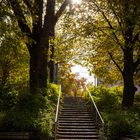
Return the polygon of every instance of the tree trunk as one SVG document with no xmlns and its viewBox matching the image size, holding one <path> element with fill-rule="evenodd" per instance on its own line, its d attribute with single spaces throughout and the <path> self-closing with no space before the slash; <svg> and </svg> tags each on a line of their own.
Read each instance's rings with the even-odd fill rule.
<svg viewBox="0 0 140 140">
<path fill-rule="evenodd" d="M 47 87 L 48 73 L 48 53 L 49 45 L 49 41 L 48 36 L 47 38 L 43 38 L 40 40 L 42 40 L 40 45 L 39 56 L 38 63 L 39 69 L 38 67 L 39 72 L 38 77 L 38 83 L 39 81 L 38 86 L 40 88 L 45 88 Z"/>
<path fill-rule="evenodd" d="M 123 96 L 122 107 L 126 107 L 128 108 L 133 106 L 134 98 L 135 93 L 136 89 L 134 85 L 134 81 L 133 78 L 134 74 L 133 65 L 133 49 L 129 47 L 126 47 L 124 51 L 124 64 L 123 77 L 124 83 Z"/>
<path fill-rule="evenodd" d="M 50 73 L 49 77 L 50 75 L 50 83 L 54 83 L 55 77 L 55 63 L 53 59 L 54 57 L 54 50 L 55 52 L 54 46 L 54 42 L 52 42 L 51 46 L 50 44 L 51 49 L 50 62 L 49 63 Z"/>
<path fill-rule="evenodd" d="M 30 91 L 31 93 L 35 93 L 38 92 L 38 89 L 45 88 L 47 87 L 48 71 L 47 69 L 48 65 L 48 55 L 49 41 L 48 37 L 40 37 L 40 41 L 35 44 L 29 47 L 31 48 L 30 53 Z"/>
<path fill-rule="evenodd" d="M 56 25 L 52 24 L 50 34 L 51 39 L 50 44 L 50 48 L 51 52 L 49 65 L 50 71 L 50 76 L 49 74 L 50 78 L 50 83 L 54 83 L 55 81 L 55 64 L 54 60 L 55 46 L 55 42 L 54 44 L 55 38 L 55 26 Z"/>
<path fill-rule="evenodd" d="M 133 106 L 135 91 L 136 91 L 135 88 L 133 80 L 133 75 L 129 73 L 131 75 L 127 75 L 127 73 L 124 77 L 124 83 L 123 96 L 122 107 L 127 107 L 128 108 Z"/>
<path fill-rule="evenodd" d="M 53 60 L 50 60 L 49 64 L 50 72 L 50 76 L 49 74 L 50 78 L 50 83 L 54 83 L 55 79 L 55 64 Z"/>
<path fill-rule="evenodd" d="M 36 0 L 33 2 L 33 6 L 28 2 L 26 0 L 23 2 L 27 7 L 31 15 L 32 22 L 32 26 L 33 28 L 31 30 L 26 19 L 26 15 L 24 10 L 23 12 L 23 7 L 21 7 L 21 3 L 18 1 L 12 0 L 8 0 L 9 4 L 10 3 L 18 22 L 19 28 L 20 28 L 22 32 L 26 34 L 28 39 L 29 39 L 26 44 L 30 54 L 30 89 L 31 93 L 35 93 L 38 88 L 43 88 L 47 87 L 47 83 L 48 73 L 47 69 L 48 67 L 48 58 L 49 52 L 48 54 L 49 46 L 49 41 L 50 37 L 54 37 L 55 24 L 56 24 L 60 16 L 61 16 L 69 2 L 68 0 L 65 0 L 60 7 L 60 8 L 55 14 L 55 10 L 56 0 L 47 0 L 47 4 L 43 3 L 45 2 L 42 0 Z M 51 70 L 51 81 L 54 81 L 54 62 L 52 62 Z M 43 9 L 46 9 L 45 17 L 43 14 L 44 13 Z M 52 57 L 53 59 L 54 52 L 53 50 Z M 43 8 L 43 4 L 45 4 L 45 8 Z M 30 40 L 30 39 L 32 39 L 32 44 Z M 52 47 L 54 50 L 54 45 Z M 44 16 L 44 21 L 43 19 Z"/>
<path fill-rule="evenodd" d="M 37 50 L 33 49 L 32 50 L 30 53 L 30 75 L 29 73 L 30 77 L 29 81 L 30 85 L 30 92 L 32 93 L 36 92 L 36 90 L 38 87 L 38 68 L 37 64 L 38 60 L 38 56 L 36 51 Z"/>
</svg>

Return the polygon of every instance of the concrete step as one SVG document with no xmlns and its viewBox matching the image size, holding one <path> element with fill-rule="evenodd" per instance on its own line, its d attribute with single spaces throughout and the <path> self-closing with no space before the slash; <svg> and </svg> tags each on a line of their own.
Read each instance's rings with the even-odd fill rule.
<svg viewBox="0 0 140 140">
<path fill-rule="evenodd" d="M 88 113 L 76 112 L 61 112 L 60 114 L 61 116 L 65 115 L 63 116 L 67 115 L 71 116 L 70 117 L 74 115 L 76 116 L 80 115 L 78 116 L 84 116 L 88 115 L 89 116 L 93 116 L 91 117 L 95 116 L 95 115 L 89 112 Z"/>
<path fill-rule="evenodd" d="M 94 121 L 94 122 L 96 121 L 92 118 L 65 118 L 65 120 L 63 117 L 58 119 L 60 121 L 66 120 L 64 121 L 74 121 L 72 120 L 79 121 Z"/>
<path fill-rule="evenodd" d="M 69 114 L 73 113 L 77 114 L 77 113 L 81 114 L 79 113 L 84 114 L 88 113 L 86 114 L 90 113 L 94 115 L 94 113 L 92 113 L 87 110 L 61 110 L 60 114 L 63 113 L 69 113 Z"/>
<path fill-rule="evenodd" d="M 94 128 L 85 128 L 87 129 L 83 128 L 84 129 L 77 128 L 79 129 L 73 128 L 72 128 L 67 129 L 69 128 L 62 129 L 64 128 L 59 128 L 56 130 L 63 132 L 71 132 L 69 131 L 74 132 L 96 132 L 97 131 L 96 127 Z"/>
<path fill-rule="evenodd" d="M 78 125 L 74 126 L 66 125 L 67 126 L 58 125 L 58 128 L 61 129 L 96 129 L 96 126 L 93 125 L 87 126 L 88 125 L 84 126 L 76 126 Z"/>
<path fill-rule="evenodd" d="M 64 115 L 66 116 L 62 116 L 58 117 L 62 119 L 63 118 L 92 118 L 92 116 L 72 116 Z"/>
<path fill-rule="evenodd" d="M 91 111 L 86 108 L 61 108 L 61 111 L 65 111 L 74 112 L 88 112 Z"/>
<path fill-rule="evenodd" d="M 64 102 L 62 106 L 61 111 L 59 115 L 57 129 L 57 140 L 92 140 L 97 140 L 98 138 L 98 133 L 97 128 L 95 124 L 95 114 L 90 112 L 88 108 L 88 107 L 84 101 L 82 101 L 82 98 L 81 98 L 68 97 L 64 99 Z"/>
<path fill-rule="evenodd" d="M 68 115 L 75 114 L 94 114 L 90 112 L 88 111 L 80 112 L 72 111 L 74 112 L 70 111 L 72 112 L 66 111 L 61 111 L 61 114 L 70 114 Z"/>
<path fill-rule="evenodd" d="M 98 135 L 63 135 L 57 134 L 57 137 L 60 138 L 66 138 L 70 139 L 81 138 L 79 139 L 83 138 L 86 139 L 90 138 L 94 139 L 98 139 Z"/>
<path fill-rule="evenodd" d="M 95 125 L 95 123 L 90 123 L 92 122 L 87 123 L 89 122 L 83 123 L 77 123 L 79 122 L 73 123 L 67 123 L 63 122 L 65 123 L 58 123 L 59 126 L 88 126 L 86 125 L 91 126 Z"/>
<path fill-rule="evenodd" d="M 98 136 L 97 132 L 96 131 L 90 132 L 74 132 L 70 131 L 68 132 L 64 132 L 58 131 L 57 135 L 58 134 L 63 135 L 97 135 Z"/>
<path fill-rule="evenodd" d="M 70 110 L 87 110 L 87 107 L 64 107 L 61 109 Z"/>
<path fill-rule="evenodd" d="M 84 138 L 80 139 L 82 138 L 77 139 L 79 138 L 70 138 L 72 139 L 68 138 L 70 139 L 66 138 L 60 139 L 62 138 L 56 140 L 97 140 L 99 139 L 95 138 L 89 138 L 91 139 L 87 138 L 89 139 L 85 138 L 85 139 Z"/>
<path fill-rule="evenodd" d="M 79 120 L 62 120 L 58 122 L 61 123 L 77 123 L 75 122 L 82 123 L 94 123 L 94 121 L 90 120 L 85 121 Z"/>
</svg>

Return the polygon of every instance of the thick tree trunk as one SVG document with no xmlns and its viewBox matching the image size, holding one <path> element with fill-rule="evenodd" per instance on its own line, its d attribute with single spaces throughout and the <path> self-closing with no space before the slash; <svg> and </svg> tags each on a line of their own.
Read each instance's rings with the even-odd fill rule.
<svg viewBox="0 0 140 140">
<path fill-rule="evenodd" d="M 38 87 L 38 68 L 37 64 L 38 60 L 37 50 L 36 49 L 32 49 L 32 51 L 30 53 L 30 75 L 29 73 L 30 77 L 29 81 L 30 85 L 30 92 L 32 93 L 36 92 L 36 90 Z"/>
<path fill-rule="evenodd" d="M 48 73 L 48 56 L 49 42 L 48 38 L 44 39 L 46 38 L 42 38 L 42 39 L 39 52 L 38 67 L 39 65 L 38 71 L 39 69 L 38 78 L 38 87 L 41 88 L 45 88 L 47 87 Z"/>
<path fill-rule="evenodd" d="M 134 98 L 135 93 L 136 89 L 134 85 L 134 81 L 133 78 L 134 74 L 133 65 L 133 49 L 129 47 L 126 47 L 125 51 L 124 49 L 124 66 L 123 75 L 124 83 L 123 96 L 122 107 L 126 107 L 128 108 L 133 106 Z"/>
<path fill-rule="evenodd" d="M 54 83 L 55 81 L 55 66 L 54 57 L 55 49 L 55 45 L 54 40 L 55 42 L 55 25 L 53 24 L 49 27 L 51 27 L 50 32 L 51 41 L 50 42 L 50 48 L 51 52 L 49 65 L 50 71 L 50 76 L 49 74 L 50 78 L 50 83 Z"/>
<path fill-rule="evenodd" d="M 30 53 L 30 91 L 33 95 L 33 93 L 38 92 L 38 89 L 46 88 L 47 87 L 48 71 L 47 69 L 48 65 L 48 52 L 49 42 L 48 37 L 40 37 L 40 41 L 37 43 L 29 47 L 31 48 Z"/>
<path fill-rule="evenodd" d="M 49 74 L 50 78 L 50 83 L 54 83 L 55 77 L 55 64 L 53 60 L 50 60 L 49 64 L 50 70 L 50 76 Z"/>
<path fill-rule="evenodd" d="M 128 107 L 128 108 L 133 106 L 135 91 L 136 91 L 135 88 L 133 80 L 133 74 L 129 74 L 131 73 L 127 74 L 124 76 L 124 83 L 123 96 L 122 107 Z"/>
</svg>

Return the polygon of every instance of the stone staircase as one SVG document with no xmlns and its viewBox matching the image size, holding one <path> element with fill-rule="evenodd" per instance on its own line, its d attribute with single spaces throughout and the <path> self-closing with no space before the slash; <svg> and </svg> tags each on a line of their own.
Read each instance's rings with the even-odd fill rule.
<svg viewBox="0 0 140 140">
<path fill-rule="evenodd" d="M 66 97 L 64 98 L 64 102 L 63 104 L 59 115 L 57 128 L 56 139 L 59 140 L 80 140 L 84 139 L 88 140 L 98 140 L 98 132 L 95 123 L 95 115 L 89 111 L 88 107 L 84 101 L 83 101 L 81 97 Z"/>
</svg>

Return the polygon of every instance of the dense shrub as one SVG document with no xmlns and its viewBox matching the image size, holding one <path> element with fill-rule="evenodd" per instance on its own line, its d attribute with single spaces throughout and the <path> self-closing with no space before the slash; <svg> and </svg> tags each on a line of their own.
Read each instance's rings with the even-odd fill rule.
<svg viewBox="0 0 140 140">
<path fill-rule="evenodd" d="M 136 140 L 140 137 L 140 119 L 139 121 L 140 115 L 140 110 L 139 106 L 135 106 L 132 108 L 127 110 L 123 110 L 121 109 L 122 93 L 122 87 L 114 87 L 110 88 L 100 87 L 93 87 L 95 88 L 90 88 L 90 91 L 99 109 L 100 110 L 104 120 L 105 120 L 105 124 L 106 132 L 108 139 L 109 140 L 119 140 L 122 138 L 120 137 L 126 136 L 134 138 Z M 139 97 L 139 94 L 137 94 L 135 98 L 135 100 L 138 104 Z"/>
<path fill-rule="evenodd" d="M 48 87 L 47 91 L 47 95 L 48 99 L 54 103 L 56 103 L 58 98 L 58 92 L 59 94 L 58 90 L 59 92 L 59 86 L 58 86 L 54 84 L 49 84 Z"/>
<path fill-rule="evenodd" d="M 3 89 L 5 90 L 1 90 L 0 95 L 0 109 L 1 111 L 10 109 L 11 108 L 15 105 L 16 105 L 16 104 L 18 100 L 18 98 L 19 92 L 14 89 Z"/>
<path fill-rule="evenodd" d="M 16 103 L 10 108 L 6 111 L 0 113 L 0 131 L 22 131 L 33 132 L 33 136 L 38 140 L 44 138 L 48 138 L 52 136 L 52 132 L 54 121 L 53 123 L 54 115 L 54 109 L 55 101 L 57 100 L 58 92 L 58 87 L 53 85 L 54 86 L 50 86 L 48 90 L 44 89 L 39 92 L 32 95 L 32 94 L 28 93 L 30 92 L 26 89 L 22 90 L 24 91 L 19 91 L 19 93 L 16 99 Z M 54 98 L 53 96 L 54 94 Z"/>
<path fill-rule="evenodd" d="M 95 88 L 91 88 L 90 91 L 97 105 L 100 109 L 101 111 L 105 109 L 110 111 L 110 109 L 115 110 L 113 109 L 118 108 L 118 104 L 119 106 L 121 101 L 122 91 L 121 93 L 122 89 L 120 88 L 114 87 L 109 89 L 104 87 L 93 87 Z"/>
<path fill-rule="evenodd" d="M 52 122 L 52 116 L 54 116 L 53 111 L 53 109 L 48 100 L 47 97 L 43 97 L 43 96 L 39 94 L 37 95 L 30 95 L 26 94 L 25 99 L 23 96 L 22 101 L 20 98 L 20 100 L 17 106 L 16 106 L 12 109 L 6 113 L 5 117 L 3 117 L 1 129 L 1 131 L 27 131 L 36 132 L 33 134 L 36 134 L 36 138 L 38 136 L 51 136 Z"/>
<path fill-rule="evenodd" d="M 140 136 L 139 134 L 140 134 L 139 118 L 140 116 L 138 114 L 133 112 L 134 111 L 119 111 L 117 109 L 115 113 L 115 111 L 110 113 L 104 113 L 104 117 L 106 124 L 108 139 L 113 140 L 117 140 L 121 139 L 121 137 L 125 136 L 130 137 L 136 139 Z"/>
</svg>

